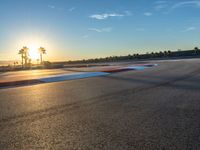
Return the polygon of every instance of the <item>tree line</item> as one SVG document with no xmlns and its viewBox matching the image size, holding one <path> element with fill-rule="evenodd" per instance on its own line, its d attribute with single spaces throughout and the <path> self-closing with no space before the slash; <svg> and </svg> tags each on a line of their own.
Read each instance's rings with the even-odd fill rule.
<svg viewBox="0 0 200 150">
<path fill-rule="evenodd" d="M 200 56 L 200 49 L 197 47 L 196 47 L 192 50 L 185 50 L 183 51 L 179 49 L 180 50 L 174 51 L 169 50 L 167 51 L 153 52 L 144 54 L 140 54 L 136 53 L 137 54 L 131 54 L 124 56 L 112 56 L 103 58 L 85 59 L 81 60 L 69 61 L 66 63 L 70 64 L 83 63 L 91 63 L 108 62 L 114 62 L 118 61 L 133 60 L 149 59 L 164 58 L 180 57 L 195 56 Z"/>
</svg>

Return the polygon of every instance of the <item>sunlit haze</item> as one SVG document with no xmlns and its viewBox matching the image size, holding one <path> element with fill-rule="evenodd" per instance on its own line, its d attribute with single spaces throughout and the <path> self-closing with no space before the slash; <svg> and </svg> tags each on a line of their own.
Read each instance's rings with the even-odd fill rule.
<svg viewBox="0 0 200 150">
<path fill-rule="evenodd" d="M 36 46 L 38 45 L 33 45 L 29 46 L 30 51 L 29 49 L 29 52 L 30 58 L 33 60 L 35 60 L 39 59 L 39 55 L 38 48 L 40 48 Z"/>
<path fill-rule="evenodd" d="M 69 60 L 100 57 L 118 55 L 124 55 L 136 53 L 143 53 L 164 50 L 190 49 L 195 46 L 199 46 L 200 22 L 200 0 L 189 1 L 171 0 L 166 1 L 150 0 L 103 0 L 105 1 L 95 0 L 12 0 L 1 0 L 0 5 L 0 60 L 19 60 L 18 50 L 24 46 L 30 47 L 30 57 L 37 60 L 39 56 L 36 49 L 41 46 L 47 48 L 48 54 L 44 58 L 50 60 Z"/>
</svg>

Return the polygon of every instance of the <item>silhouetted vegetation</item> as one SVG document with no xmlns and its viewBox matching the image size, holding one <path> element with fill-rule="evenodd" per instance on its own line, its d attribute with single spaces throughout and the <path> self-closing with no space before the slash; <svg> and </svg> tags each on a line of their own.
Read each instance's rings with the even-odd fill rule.
<svg viewBox="0 0 200 150">
<path fill-rule="evenodd" d="M 192 50 L 185 50 L 183 51 L 179 49 L 176 51 L 169 51 L 171 50 L 157 52 L 153 52 L 144 54 L 140 54 L 136 53 L 137 54 L 131 54 L 124 56 L 112 56 L 103 58 L 87 59 L 88 60 L 83 59 L 83 60 L 70 61 L 66 62 L 69 64 L 84 63 L 92 63 L 109 62 L 126 61 L 133 60 L 137 60 L 154 59 L 162 59 L 173 58 L 177 58 L 196 57 L 200 57 L 200 49 L 197 47 L 196 47 Z"/>
<path fill-rule="evenodd" d="M 22 68 L 30 68 L 32 65 L 32 60 L 29 55 L 29 48 L 25 46 L 23 48 L 19 50 L 18 54 L 22 55 L 21 56 L 21 62 Z M 43 64 L 43 54 L 46 54 L 46 49 L 42 47 L 41 46 L 38 50 L 38 52 L 40 55 L 40 63 Z M 15 62 L 14 61 L 14 66 L 19 63 Z M 38 58 L 37 61 L 37 65 L 39 61 L 39 60 Z"/>
<path fill-rule="evenodd" d="M 42 47 L 40 47 L 39 50 L 40 55 L 40 59 L 41 65 L 43 62 L 43 54 L 46 54 L 46 49 Z"/>
<path fill-rule="evenodd" d="M 13 64 L 8 65 L 0 66 L 0 72 L 3 71 L 10 71 L 14 70 L 14 71 L 18 70 L 27 69 L 46 69 L 44 68 L 52 69 L 56 68 L 73 67 L 83 67 L 101 65 L 107 65 L 105 64 L 91 64 L 94 63 L 115 62 L 126 61 L 131 61 L 148 60 L 167 59 L 187 58 L 200 58 L 200 50 L 197 46 L 192 50 L 183 50 L 179 49 L 176 51 L 169 51 L 171 50 L 157 52 L 153 52 L 144 54 L 140 54 L 136 53 L 137 54 L 131 54 L 124 56 L 113 56 L 102 58 L 89 59 L 85 60 L 86 59 L 80 60 L 72 61 L 54 62 L 44 61 L 42 57 L 43 54 L 46 54 L 46 50 L 41 47 L 37 50 L 40 54 L 40 59 L 37 59 L 37 64 L 32 64 L 28 54 L 29 49 L 27 47 L 23 47 L 20 51 L 19 49 L 19 53 L 21 56 L 21 64 L 15 61 L 14 60 Z"/>
<path fill-rule="evenodd" d="M 22 68 L 26 67 L 25 68 L 27 67 L 28 57 L 28 53 L 29 49 L 28 48 L 24 46 L 21 50 L 20 48 L 18 55 L 19 53 L 21 55 L 22 63 Z"/>
</svg>

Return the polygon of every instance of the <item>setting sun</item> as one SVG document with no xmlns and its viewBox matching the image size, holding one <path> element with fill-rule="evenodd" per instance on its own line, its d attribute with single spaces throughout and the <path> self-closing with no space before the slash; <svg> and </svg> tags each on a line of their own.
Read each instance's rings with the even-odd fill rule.
<svg viewBox="0 0 200 150">
<path fill-rule="evenodd" d="M 29 48 L 29 55 L 32 60 L 36 60 L 40 58 L 39 50 L 37 49 L 40 48 L 36 45 L 30 45 Z"/>
</svg>

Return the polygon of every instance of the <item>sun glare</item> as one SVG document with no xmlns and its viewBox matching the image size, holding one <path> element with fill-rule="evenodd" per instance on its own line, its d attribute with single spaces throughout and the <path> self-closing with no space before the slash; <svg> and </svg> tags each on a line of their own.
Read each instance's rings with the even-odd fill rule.
<svg viewBox="0 0 200 150">
<path fill-rule="evenodd" d="M 39 47 L 36 45 L 30 45 L 29 48 L 29 55 L 32 60 L 36 60 L 40 58 L 39 52 L 38 49 Z"/>
</svg>

